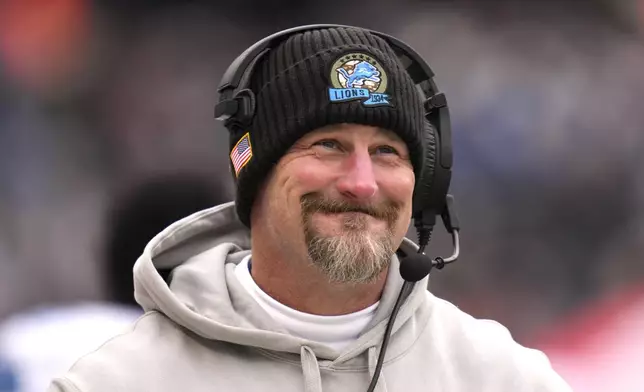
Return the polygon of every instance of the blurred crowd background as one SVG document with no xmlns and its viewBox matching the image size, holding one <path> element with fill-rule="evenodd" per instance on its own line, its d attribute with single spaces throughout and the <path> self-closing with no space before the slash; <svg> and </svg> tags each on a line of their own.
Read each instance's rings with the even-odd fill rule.
<svg viewBox="0 0 644 392">
<path fill-rule="evenodd" d="M 25 392 L 27 362 L 46 362 L 48 345 L 57 343 L 37 326 L 58 322 L 59 335 L 67 318 L 48 311 L 90 304 L 130 303 L 131 267 L 148 240 L 169 223 L 196 210 L 233 199 L 234 191 L 228 164 L 227 131 L 212 118 L 218 82 L 229 63 L 248 46 L 268 34 L 300 24 L 333 23 L 357 25 L 389 33 L 409 43 L 430 63 L 451 107 L 455 155 L 453 187 L 462 227 L 462 256 L 458 262 L 432 274 L 430 289 L 477 317 L 494 319 L 507 326 L 519 342 L 546 351 L 557 370 L 579 391 L 644 391 L 644 114 L 644 0 L 533 1 L 453 1 L 373 0 L 366 2 L 298 0 L 174 1 L 0 0 L 0 321 L 6 324 L 4 341 L 0 326 L 0 392 L 22 383 Z M 448 235 L 438 232 L 429 254 L 450 253 Z M 86 332 L 108 322 L 96 317 L 96 324 L 80 330 Z"/>
</svg>

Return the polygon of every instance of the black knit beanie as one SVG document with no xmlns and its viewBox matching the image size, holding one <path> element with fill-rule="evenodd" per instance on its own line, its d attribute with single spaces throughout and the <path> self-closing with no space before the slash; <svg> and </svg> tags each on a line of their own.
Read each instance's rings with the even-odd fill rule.
<svg viewBox="0 0 644 392">
<path fill-rule="evenodd" d="M 229 126 L 231 169 L 237 185 L 236 208 L 238 216 L 243 224 L 250 228 L 250 212 L 257 193 L 271 169 L 297 140 L 309 132 L 329 124 L 348 123 L 376 126 L 392 131 L 401 137 L 408 146 L 416 177 L 419 178 L 424 160 L 424 113 L 421 98 L 413 82 L 390 46 L 382 39 L 362 29 L 340 27 L 312 30 L 292 35 L 259 60 L 250 78 L 250 87 L 256 98 L 256 112 L 247 127 Z"/>
</svg>

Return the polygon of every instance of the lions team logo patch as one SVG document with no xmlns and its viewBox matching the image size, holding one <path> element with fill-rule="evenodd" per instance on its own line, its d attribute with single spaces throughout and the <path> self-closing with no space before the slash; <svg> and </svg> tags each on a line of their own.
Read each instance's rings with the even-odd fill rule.
<svg viewBox="0 0 644 392">
<path fill-rule="evenodd" d="M 368 106 L 372 106 L 391 105 L 389 95 L 385 93 L 387 86 L 387 76 L 381 64 L 370 55 L 363 53 L 350 53 L 344 55 L 334 62 L 331 68 L 331 73 L 330 78 L 332 87 L 329 88 L 329 97 L 332 102 L 342 102 L 356 100 L 361 100 L 363 105 Z"/>
</svg>

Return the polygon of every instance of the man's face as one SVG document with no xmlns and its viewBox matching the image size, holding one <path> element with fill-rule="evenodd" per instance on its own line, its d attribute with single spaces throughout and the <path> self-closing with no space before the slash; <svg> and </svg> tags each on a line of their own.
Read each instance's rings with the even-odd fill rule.
<svg viewBox="0 0 644 392">
<path fill-rule="evenodd" d="M 258 208 L 261 224 L 268 224 L 276 242 L 284 249 L 306 254 L 311 262 L 325 273 L 332 282 L 351 283 L 368 283 L 373 281 L 387 268 L 392 255 L 400 244 L 408 228 L 411 216 L 411 202 L 415 179 L 406 144 L 395 134 L 370 126 L 342 124 L 322 128 L 303 136 L 282 158 L 267 180 Z"/>
</svg>

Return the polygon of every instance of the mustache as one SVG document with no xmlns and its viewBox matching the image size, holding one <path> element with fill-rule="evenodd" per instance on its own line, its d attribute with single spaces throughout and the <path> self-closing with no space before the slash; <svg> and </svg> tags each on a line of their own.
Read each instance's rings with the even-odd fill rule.
<svg viewBox="0 0 644 392">
<path fill-rule="evenodd" d="M 350 212 L 363 213 L 388 222 L 394 222 L 398 216 L 401 206 L 397 203 L 390 201 L 383 202 L 377 205 L 371 204 L 360 204 L 354 203 L 344 200 L 331 199 L 319 194 L 312 193 L 301 196 L 301 203 L 303 214 L 307 216 L 315 212 L 332 213 L 346 213 Z"/>
</svg>

